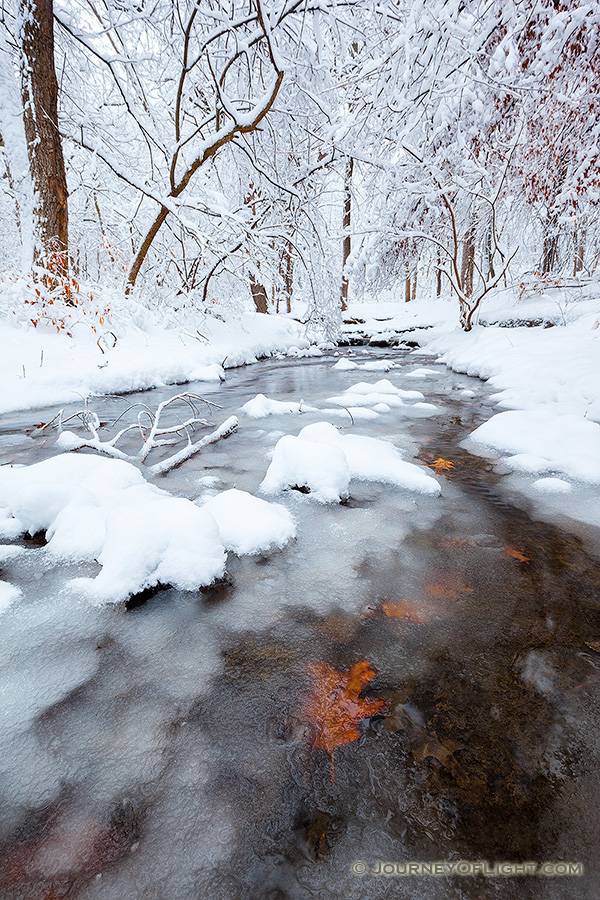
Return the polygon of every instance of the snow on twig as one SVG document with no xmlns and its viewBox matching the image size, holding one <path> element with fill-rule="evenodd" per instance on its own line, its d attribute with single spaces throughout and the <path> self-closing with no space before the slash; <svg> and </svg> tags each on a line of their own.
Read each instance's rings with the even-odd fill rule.
<svg viewBox="0 0 600 900">
<path fill-rule="evenodd" d="M 152 475 L 164 474 L 199 452 L 205 446 L 230 435 L 239 426 L 236 417 L 230 417 L 212 433 L 193 443 L 191 437 L 192 431 L 200 427 L 209 427 L 213 424 L 198 415 L 197 402 L 205 403 L 208 407 L 218 409 L 218 405 L 190 392 L 183 392 L 161 402 L 155 412 L 145 404 L 132 404 L 114 420 L 113 426 L 138 405 L 143 409 L 138 413 L 136 422 L 128 424 L 107 440 L 101 439 L 99 432 L 102 426 L 97 414 L 89 409 L 87 399 L 83 409 L 64 420 L 61 413 L 44 427 L 54 424 L 61 429 L 63 424 L 73 419 L 79 419 L 89 432 L 89 436 L 80 436 L 71 431 L 62 431 L 56 445 L 63 450 L 70 451 L 88 448 L 116 459 L 144 465 L 154 449 L 178 444 L 183 436 L 187 436 L 187 445 L 161 462 L 150 467 L 148 471 Z M 175 403 L 182 403 L 188 406 L 192 413 L 186 420 L 180 419 L 166 427 L 160 427 L 162 414 Z M 132 431 L 138 432 L 143 444 L 136 454 L 127 454 L 116 446 L 123 436 Z"/>
</svg>

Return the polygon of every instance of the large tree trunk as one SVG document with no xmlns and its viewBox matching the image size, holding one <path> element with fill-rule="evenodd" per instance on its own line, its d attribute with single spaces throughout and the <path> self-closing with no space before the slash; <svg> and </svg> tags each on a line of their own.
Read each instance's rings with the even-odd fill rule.
<svg viewBox="0 0 600 900">
<path fill-rule="evenodd" d="M 58 86 L 54 63 L 53 0 L 19 0 L 22 21 L 21 38 L 21 78 L 24 125 L 34 197 L 34 264 L 47 260 L 51 253 L 54 266 L 66 269 L 68 248 L 68 194 L 61 140 L 58 125 Z"/>
<path fill-rule="evenodd" d="M 351 251 L 351 242 L 350 229 L 351 223 L 353 156 L 347 159 L 344 182 L 344 206 L 343 227 L 345 235 L 343 242 L 342 271 L 341 304 L 341 310 L 346 311 L 347 307 L 349 282 L 344 270 Z"/>
</svg>

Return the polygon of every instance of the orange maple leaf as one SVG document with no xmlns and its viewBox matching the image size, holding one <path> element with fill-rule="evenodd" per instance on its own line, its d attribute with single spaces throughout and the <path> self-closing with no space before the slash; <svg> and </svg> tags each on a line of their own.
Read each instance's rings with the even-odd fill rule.
<svg viewBox="0 0 600 900">
<path fill-rule="evenodd" d="M 333 753 L 335 748 L 357 740 L 360 736 L 357 725 L 360 721 L 386 709 L 386 702 L 380 699 L 360 699 L 359 695 L 365 687 L 377 674 L 368 661 L 364 660 L 354 664 L 348 672 L 341 672 L 326 663 L 314 664 L 310 665 L 307 671 L 313 682 L 313 689 L 303 708 L 303 717 L 314 729 L 312 748 L 326 750 L 331 755 L 331 774 L 334 781 L 333 762 Z"/>
<path fill-rule="evenodd" d="M 504 547 L 506 554 L 511 557 L 527 564 L 531 563 L 531 558 L 525 556 L 522 552 L 511 546 Z"/>
<path fill-rule="evenodd" d="M 427 464 L 430 467 L 438 474 L 444 474 L 450 477 L 452 470 L 456 468 L 454 464 L 450 461 L 440 457 Z"/>
</svg>

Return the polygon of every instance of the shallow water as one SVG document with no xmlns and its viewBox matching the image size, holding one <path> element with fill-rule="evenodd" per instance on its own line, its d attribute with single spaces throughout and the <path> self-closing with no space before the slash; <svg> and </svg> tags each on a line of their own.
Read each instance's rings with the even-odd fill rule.
<svg viewBox="0 0 600 900">
<path fill-rule="evenodd" d="M 511 493 L 491 461 L 470 455 L 458 445 L 494 408 L 482 383 L 453 373 L 420 354 L 386 351 L 403 367 L 387 373 L 330 371 L 332 359 L 268 362 L 229 372 L 225 384 L 187 386 L 223 407 L 210 417 L 219 423 L 257 393 L 319 406 L 354 383 L 388 378 L 401 388 L 421 390 L 438 411 L 426 416 L 402 407 L 367 423 L 332 418 L 345 431 L 387 438 L 423 464 L 439 456 L 455 463 L 450 477 L 440 476 L 442 497 L 427 497 L 378 484 L 352 483 L 349 503 L 324 507 L 294 490 L 281 499 L 298 521 L 298 539 L 280 552 L 229 560 L 227 582 L 196 594 L 164 590 L 135 608 L 95 607 L 64 587 L 82 568 L 49 562 L 41 541 L 21 541 L 24 552 L 2 564 L 2 577 L 23 588 L 24 598 L 2 617 L 0 688 L 2 692 L 0 862 L 0 896 L 9 900 L 60 897 L 113 900 L 270 900 L 410 898 L 594 898 L 600 894 L 597 848 L 599 793 L 600 539 L 592 527 L 572 531 L 541 520 Z M 156 483 L 191 499 L 206 494 L 203 476 L 218 478 L 216 489 L 234 487 L 256 493 L 277 438 L 326 417 L 306 413 L 253 420 L 240 414 L 240 430 Z M 363 694 L 386 700 L 386 712 L 362 721 L 360 739 L 335 749 L 333 763 L 323 750 L 313 750 L 302 708 L 311 689 L 310 663 L 327 663 L 343 673 L 365 658 L 378 672 Z M 582 862 L 584 875 L 560 877 L 377 876 L 377 861 Z M 18 413 L 0 422 L 2 461 L 32 462 L 53 453 L 54 433 L 34 429 L 57 410 Z M 93 403 L 102 419 L 111 419 L 134 401 L 155 405 L 175 392 L 173 388 Z M 425 364 L 437 373 L 413 379 L 408 373 Z"/>
</svg>

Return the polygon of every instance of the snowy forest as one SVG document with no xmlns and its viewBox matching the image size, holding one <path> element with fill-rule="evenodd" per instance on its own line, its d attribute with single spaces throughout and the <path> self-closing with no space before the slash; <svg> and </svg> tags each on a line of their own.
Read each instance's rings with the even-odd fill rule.
<svg viewBox="0 0 600 900">
<path fill-rule="evenodd" d="M 469 330 L 481 299 L 500 285 L 539 272 L 542 277 L 591 275 L 598 265 L 600 11 L 597 4 L 558 0 L 465 0 L 401 0 L 198 2 L 103 0 L 25 0 L 3 4 L 1 56 L 3 89 L 0 114 L 2 156 L 1 233 L 4 279 L 14 282 L 33 270 L 38 290 L 31 283 L 26 311 L 58 322 L 75 295 L 90 317 L 100 317 L 115 293 L 138 297 L 145 306 L 222 308 L 251 296 L 259 313 L 290 312 L 299 302 L 333 334 L 349 298 L 368 299 L 401 285 L 407 299 L 451 292 L 459 301 L 461 326 Z"/>
<path fill-rule="evenodd" d="M 600 898 L 600 129 L 600 0 L 1 0 L 0 22 L 0 900 L 566 900 Z"/>
</svg>

